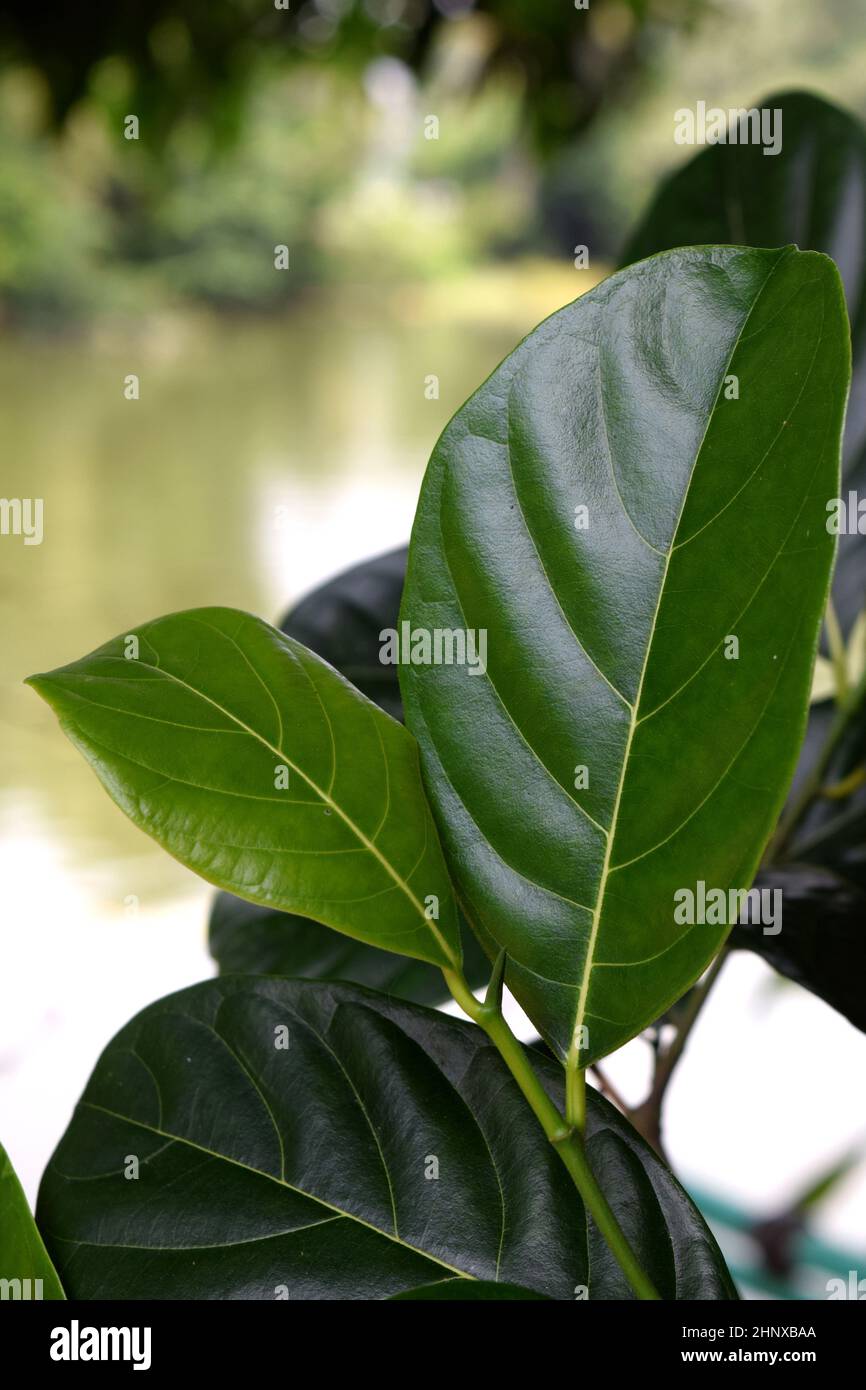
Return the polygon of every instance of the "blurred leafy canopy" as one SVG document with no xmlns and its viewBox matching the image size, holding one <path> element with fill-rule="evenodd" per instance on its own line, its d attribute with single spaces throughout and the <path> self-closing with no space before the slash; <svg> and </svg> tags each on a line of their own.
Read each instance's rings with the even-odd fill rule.
<svg viewBox="0 0 866 1390">
<path fill-rule="evenodd" d="M 552 148 L 574 136 L 591 120 L 609 92 L 645 65 L 652 30 L 663 26 L 692 27 L 709 8 L 707 0 L 594 0 L 590 8 L 578 11 L 568 0 L 329 0 L 293 0 L 290 10 L 251 0 L 216 6 L 205 0 L 126 0 L 123 5 L 97 0 L 84 7 L 53 7 L 49 16 L 26 0 L 8 0 L 0 16 L 0 60 L 32 66 L 42 74 L 49 92 L 51 121 L 58 127 L 90 89 L 100 65 L 120 62 L 128 73 L 127 107 L 142 119 L 142 136 L 158 146 L 180 120 L 191 115 L 205 118 L 216 143 L 236 132 L 245 100 L 260 66 L 270 61 L 320 61 L 358 67 L 380 56 L 396 56 L 418 71 L 427 64 L 444 29 L 471 18 L 479 41 L 476 59 L 463 67 L 471 83 L 505 68 L 522 81 L 527 121 L 541 147 Z"/>
</svg>

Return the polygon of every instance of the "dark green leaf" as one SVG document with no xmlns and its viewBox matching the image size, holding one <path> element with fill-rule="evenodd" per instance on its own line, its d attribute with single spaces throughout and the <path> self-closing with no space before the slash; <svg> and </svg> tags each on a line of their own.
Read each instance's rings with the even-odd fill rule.
<svg viewBox="0 0 866 1390">
<path fill-rule="evenodd" d="M 402 616 L 414 629 L 487 631 L 486 673 L 455 664 L 403 664 L 400 673 L 408 724 L 420 742 L 425 780 L 470 924 L 508 951 L 507 983 L 549 1042 L 586 1064 L 621 1045 L 678 999 L 715 955 L 728 927 L 677 923 L 675 894 L 705 884 L 724 891 L 748 887 L 790 781 L 804 727 L 812 666 L 833 556 L 824 501 L 838 490 L 839 445 L 848 375 L 848 333 L 840 282 L 831 261 L 815 254 L 706 247 L 667 253 L 619 273 L 540 326 L 499 368 L 447 427 L 430 461 L 414 528 Z M 739 659 L 725 659 L 730 634 L 739 642 Z M 739 382 L 737 400 L 724 393 L 731 375 Z"/>
<path fill-rule="evenodd" d="M 866 1032 L 866 897 L 864 889 L 821 867 L 798 863 L 760 870 L 755 880 L 755 888 L 782 891 L 782 930 L 777 934 L 765 934 L 761 924 L 749 923 L 735 927 L 730 938 L 732 947 L 754 951 L 785 976 L 808 989 L 843 1014 L 855 1026 Z"/>
<path fill-rule="evenodd" d="M 407 548 L 401 547 L 353 567 L 315 590 L 289 611 L 280 623 L 281 630 L 319 655 L 395 719 L 402 720 L 402 705 L 396 666 L 379 661 L 383 630 L 396 627 L 405 575 Z"/>
<path fill-rule="evenodd" d="M 732 945 L 757 952 L 782 974 L 815 993 L 860 1028 L 866 1031 L 866 1001 L 861 985 L 866 969 L 866 785 L 840 799 L 818 796 L 806 812 L 782 860 L 761 870 L 754 886 L 782 890 L 783 918 L 780 935 L 765 935 L 759 924 L 734 928 Z M 855 714 L 836 747 L 822 780 L 825 785 L 839 784 L 866 763 L 866 725 L 862 709 Z M 806 736 L 791 798 L 797 797 L 817 761 L 839 714 L 835 705 L 828 702 L 811 707 Z"/>
<path fill-rule="evenodd" d="M 845 286 L 853 340 L 853 372 L 845 432 L 844 465 L 846 488 L 866 489 L 866 131 L 850 114 L 806 92 L 788 92 L 765 97 L 758 106 L 782 111 L 782 150 L 775 156 L 765 156 L 762 146 L 748 142 L 719 144 L 705 148 L 665 181 L 627 246 L 621 262 L 625 265 L 667 249 L 684 245 L 727 242 L 758 247 L 777 247 L 795 243 L 802 249 L 822 251 L 836 260 Z M 866 538 L 855 532 L 841 535 L 834 585 L 834 601 L 843 629 L 847 631 L 866 600 Z"/>
<path fill-rule="evenodd" d="M 254 905 L 223 892 L 215 900 L 210 919 L 209 948 L 222 973 L 277 975 L 297 978 L 350 981 L 378 989 L 396 997 L 433 1005 L 451 999 L 441 970 L 425 962 L 414 960 L 356 941 L 311 920 Z M 480 986 L 490 975 L 491 964 L 464 922 L 461 931 L 464 955 L 462 972 L 473 988 Z"/>
<path fill-rule="evenodd" d="M 2 1299 L 26 1299 L 63 1300 L 65 1296 L 56 1272 L 40 1236 L 14 1169 L 5 1149 L 0 1144 L 0 1286 Z"/>
<path fill-rule="evenodd" d="M 146 1009 L 108 1045 L 44 1177 L 37 1210 L 40 1228 L 75 1298 L 383 1298 L 450 1277 L 514 1283 L 557 1299 L 570 1299 L 587 1283 L 591 1298 L 620 1297 L 620 1277 L 603 1261 L 589 1263 L 586 1219 L 580 1198 L 495 1049 L 480 1028 L 352 985 L 227 976 L 178 993 Z M 701 1217 L 665 1166 L 612 1107 L 592 1091 L 588 1111 L 589 1146 L 599 1177 L 622 1220 L 640 1221 L 647 1269 L 665 1297 L 717 1299 L 736 1296 L 717 1246 Z M 562 1103 L 562 1072 L 558 1063 L 530 1054 L 553 1099 Z M 138 1179 L 127 1178 L 131 1155 L 139 1159 Z"/>
<path fill-rule="evenodd" d="M 304 914 L 359 939 L 440 965 L 460 958 L 456 907 L 419 775 L 417 750 L 411 737 L 315 655 L 258 619 L 231 609 L 208 608 L 158 619 L 114 640 L 79 661 L 30 681 L 56 711 L 63 727 L 126 814 L 182 862 L 213 883 L 261 905 Z"/>
</svg>

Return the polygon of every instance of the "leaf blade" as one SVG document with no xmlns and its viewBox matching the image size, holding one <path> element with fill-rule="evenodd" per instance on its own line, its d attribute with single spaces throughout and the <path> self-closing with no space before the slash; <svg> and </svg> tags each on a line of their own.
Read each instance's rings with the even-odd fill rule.
<svg viewBox="0 0 866 1390">
<path fill-rule="evenodd" d="M 219 893 L 211 911 L 208 938 L 209 950 L 222 974 L 264 974 L 316 980 L 341 980 L 354 982 L 417 1003 L 437 1005 L 451 1000 L 441 971 L 430 964 L 396 954 L 336 933 L 318 922 L 251 904 L 226 893 Z M 473 989 L 482 985 L 490 974 L 491 965 L 464 920 L 460 919 L 464 977 Z"/>
<path fill-rule="evenodd" d="M 440 970 L 424 962 L 418 962 L 341 935 L 312 920 L 250 904 L 223 892 L 214 900 L 209 923 L 209 948 L 222 973 L 274 974 L 313 979 L 345 979 L 420 1003 L 439 1004 L 451 999 Z M 379 661 L 383 630 L 396 629 L 405 574 L 407 546 L 375 557 L 342 573 L 315 589 L 290 610 L 280 623 L 280 630 L 324 659 L 393 718 L 403 720 L 396 667 Z M 463 974 L 472 988 L 483 984 L 491 965 L 462 919 Z"/>
<path fill-rule="evenodd" d="M 571 1182 L 493 1046 L 474 1025 L 354 986 L 225 976 L 170 996 L 140 1013 L 106 1049 L 43 1179 L 38 1208 L 40 1228 L 66 1274 L 71 1297 L 382 1298 L 445 1278 L 518 1282 L 550 1297 L 572 1298 L 575 1284 L 589 1283 L 586 1217 Z M 667 1296 L 723 1298 L 736 1296 L 712 1235 L 662 1163 L 605 1101 L 592 1093 L 589 1106 L 590 1133 L 617 1137 L 641 1165 L 638 1189 L 624 1182 L 616 1199 L 647 1204 L 666 1229 L 661 1250 L 649 1252 L 667 1278 Z M 549 1059 L 533 1058 L 543 1081 L 561 1102 L 561 1069 Z M 608 1297 L 613 1288 L 605 1271 L 591 1282 L 591 1297 Z M 129 1153 L 140 1159 L 137 1183 L 122 1176 Z M 274 1048 L 275 1028 L 289 1027 L 289 1047 Z M 693 1254 L 699 1247 L 707 1262 L 696 1276 Z M 425 1176 L 435 1156 L 439 1178 Z"/>
<path fill-rule="evenodd" d="M 401 1292 L 391 1296 L 393 1301 L 520 1301 L 544 1299 L 546 1296 L 517 1285 L 483 1281 L 469 1281 L 461 1279 L 445 1279 L 437 1282 Z"/>
<path fill-rule="evenodd" d="M 675 246 L 726 242 L 761 247 L 781 247 L 795 241 L 801 248 L 824 252 L 837 262 L 845 287 L 852 332 L 853 370 L 843 449 L 843 475 L 849 487 L 861 490 L 866 479 L 866 254 L 862 210 L 866 196 L 866 130 L 850 113 L 809 92 L 788 91 L 767 96 L 758 106 L 782 111 L 783 146 L 776 156 L 765 159 L 762 148 L 746 140 L 710 146 L 676 169 L 662 184 L 630 238 L 620 261 L 624 266 Z M 834 600 L 843 630 L 847 632 L 866 599 L 864 540 L 854 526 L 841 535 L 834 584 Z"/>
<path fill-rule="evenodd" d="M 312 653 L 261 621 L 232 609 L 199 609 L 159 619 L 109 643 L 83 659 L 28 682 L 53 706 L 67 735 L 79 747 L 120 809 L 182 862 L 213 883 L 261 905 L 300 912 L 364 940 L 440 965 L 459 960 L 459 940 L 453 896 L 419 778 L 416 752 L 411 737 Z M 429 918 L 420 893 L 435 896 L 442 919 Z"/>
<path fill-rule="evenodd" d="M 416 628 L 487 630 L 487 671 L 474 680 L 456 667 L 404 664 L 400 671 L 407 721 L 420 743 L 425 780 L 463 904 L 473 925 L 508 951 L 507 982 L 537 1026 L 564 1057 L 580 1040 L 584 1065 L 626 1041 L 679 997 L 715 954 L 728 928 L 677 932 L 672 894 L 701 878 L 722 888 L 747 886 L 779 810 L 805 720 L 809 680 L 834 546 L 824 527 L 823 501 L 835 491 L 847 364 L 847 329 L 838 278 L 826 258 L 801 253 L 695 248 L 659 256 L 616 275 L 533 332 L 450 423 L 431 458 L 413 533 L 402 617 Z M 748 812 L 737 829 L 734 777 L 752 786 Z M 723 661 L 722 638 L 739 633 L 748 661 Z M 693 779 L 658 774 L 689 755 L 698 769 Z M 571 526 L 573 508 L 589 502 L 595 515 L 588 529 Z M 741 528 L 749 546 L 747 564 L 725 564 L 741 545 Z M 589 786 L 572 792 L 570 775 L 583 765 Z M 818 308 L 827 317 L 825 348 L 813 325 Z M 724 812 L 725 835 L 713 836 L 710 812 Z M 739 397 L 722 397 L 729 376 L 739 381 Z"/>
<path fill-rule="evenodd" d="M 4 1297 L 32 1298 L 58 1301 L 66 1298 L 56 1271 L 42 1240 L 17 1176 L 5 1148 L 0 1144 L 0 1253 L 0 1278 L 14 1286 L 21 1285 L 18 1293 L 4 1291 Z"/>
<path fill-rule="evenodd" d="M 760 956 L 779 973 L 807 989 L 846 1017 L 856 1027 L 866 1032 L 866 1006 L 861 985 L 866 969 L 866 939 L 862 928 L 866 912 L 866 892 L 862 887 L 818 865 L 794 862 L 763 868 L 756 877 L 755 887 L 768 892 L 779 892 L 784 903 L 784 920 L 778 933 L 765 934 L 761 926 L 750 922 L 735 925 L 731 937 L 732 949 L 747 949 Z"/>
</svg>

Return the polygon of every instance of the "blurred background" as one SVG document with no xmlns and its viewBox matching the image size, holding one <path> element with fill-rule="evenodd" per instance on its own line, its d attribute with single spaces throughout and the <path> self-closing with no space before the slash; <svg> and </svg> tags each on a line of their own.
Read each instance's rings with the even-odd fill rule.
<svg viewBox="0 0 866 1390">
<path fill-rule="evenodd" d="M 60 664 L 160 613 L 207 603 L 234 605 L 273 619 L 307 589 L 357 560 L 407 540 L 426 457 L 451 414 L 529 328 L 605 276 L 659 178 L 691 153 L 673 145 L 673 111 L 684 105 L 749 106 L 779 88 L 807 87 L 866 116 L 866 8 L 857 0 L 793 7 L 784 0 L 593 0 L 583 12 L 566 0 L 293 0 L 288 11 L 267 0 L 99 1 L 54 15 L 23 0 L 0 9 L 0 352 L 3 496 L 45 498 L 45 542 L 0 538 L 2 785 L 0 789 L 0 1133 L 30 1196 L 101 1048 L 140 1006 L 213 972 L 204 937 L 210 891 L 138 832 L 115 809 L 22 677 Z M 666 1105 L 666 1145 L 676 1171 L 703 1203 L 748 1291 L 773 1292 L 750 1226 L 807 1203 L 812 1244 L 786 1287 L 792 1295 L 824 1297 L 828 1269 L 866 1276 L 865 1037 L 821 1002 L 741 952 L 730 960 L 691 1041 Z M 647 1048 L 638 1039 L 605 1066 L 628 1101 L 638 1102 L 650 1072 Z M 274 246 L 289 248 L 289 270 L 274 269 Z M 139 377 L 140 399 L 124 397 L 129 374 Z M 589 247 L 589 266 L 575 266 L 575 247 Z"/>
</svg>

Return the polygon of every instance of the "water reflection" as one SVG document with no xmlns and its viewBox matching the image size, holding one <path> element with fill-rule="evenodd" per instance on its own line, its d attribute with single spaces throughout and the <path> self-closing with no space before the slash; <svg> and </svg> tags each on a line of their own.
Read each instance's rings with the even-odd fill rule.
<svg viewBox="0 0 866 1390">
<path fill-rule="evenodd" d="M 0 537 L 0 902 L 0 1131 L 30 1197 L 100 1051 L 122 1024 L 153 1000 L 212 973 L 204 936 L 210 889 L 126 821 L 58 728 L 49 709 L 20 683 L 27 674 L 65 663 L 144 620 L 190 606 L 227 603 L 273 619 L 304 590 L 350 563 L 406 540 L 427 455 L 450 414 L 534 322 L 575 295 L 574 277 L 546 281 L 536 303 L 500 294 L 495 323 L 427 307 L 312 302 L 280 322 L 162 321 L 133 332 L 102 331 L 94 341 L 0 342 L 0 388 L 5 408 L 3 496 L 44 498 L 44 542 L 34 547 L 11 535 Z M 140 400 L 124 399 L 124 377 L 140 376 Z M 439 399 L 424 393 L 428 376 L 439 377 Z"/>
<path fill-rule="evenodd" d="M 5 421 L 4 495 L 45 498 L 45 537 L 42 546 L 24 546 L 22 537 L 4 536 L 0 542 L 0 610 L 3 638 L 0 716 L 3 728 L 2 823 L 8 835 L 25 816 L 33 832 L 61 843 L 74 871 L 98 874 L 100 899 L 117 908 L 131 892 L 145 897 L 181 891 L 189 876 L 123 820 L 76 753 L 58 734 L 54 718 L 20 682 L 27 673 L 64 663 L 145 619 L 208 602 L 235 605 L 272 618 L 305 588 L 345 565 L 407 538 L 426 457 L 449 415 L 533 321 L 487 327 L 420 322 L 377 305 L 307 304 L 286 321 L 262 324 L 192 321 L 157 324 L 138 334 L 104 333 L 94 342 L 6 342 L 0 349 Z M 123 380 L 132 371 L 140 377 L 140 400 L 124 399 Z M 439 399 L 428 399 L 424 379 L 439 378 Z"/>
</svg>

